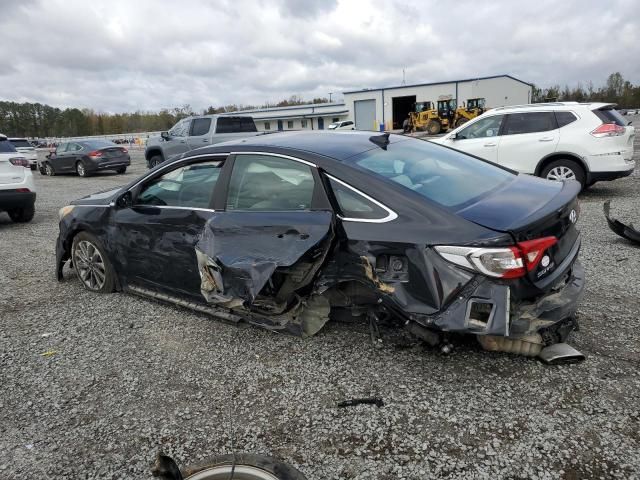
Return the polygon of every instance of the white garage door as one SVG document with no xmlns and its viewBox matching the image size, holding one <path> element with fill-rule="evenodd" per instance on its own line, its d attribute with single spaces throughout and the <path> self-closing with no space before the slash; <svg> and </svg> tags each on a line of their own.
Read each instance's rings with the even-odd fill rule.
<svg viewBox="0 0 640 480">
<path fill-rule="evenodd" d="M 375 98 L 371 100 L 362 100 L 354 102 L 355 124 L 357 130 L 375 130 L 376 128 L 375 124 L 376 114 L 376 103 Z"/>
</svg>

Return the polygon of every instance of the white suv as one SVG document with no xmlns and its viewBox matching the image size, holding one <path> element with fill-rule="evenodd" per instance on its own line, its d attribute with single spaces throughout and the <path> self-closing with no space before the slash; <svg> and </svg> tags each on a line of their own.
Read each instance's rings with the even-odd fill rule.
<svg viewBox="0 0 640 480">
<path fill-rule="evenodd" d="M 625 118 L 614 109 L 615 104 L 595 103 L 557 102 L 495 108 L 455 129 L 442 137 L 432 141 L 482 158 L 517 171 L 553 180 L 575 179 L 585 186 L 589 186 L 598 181 L 611 180 L 630 175 L 636 166 L 633 159 L 635 130 Z"/>
<path fill-rule="evenodd" d="M 0 134 L 0 211 L 6 211 L 14 222 L 30 222 L 35 214 L 35 205 L 36 191 L 29 160 L 16 151 L 12 143 L 8 141 L 6 136 Z"/>
</svg>

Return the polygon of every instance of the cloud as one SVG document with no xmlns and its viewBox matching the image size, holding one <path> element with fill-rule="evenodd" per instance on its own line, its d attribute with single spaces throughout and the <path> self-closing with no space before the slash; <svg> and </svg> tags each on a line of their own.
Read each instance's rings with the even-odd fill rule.
<svg viewBox="0 0 640 480">
<path fill-rule="evenodd" d="M 0 99 L 48 103 L 59 107 L 72 106 L 107 111 L 156 110 L 188 103 L 196 109 L 227 104 L 259 104 L 298 95 L 310 98 L 352 89 L 400 84 L 405 69 L 407 84 L 507 73 L 542 86 L 592 81 L 598 86 L 610 72 L 619 71 L 632 83 L 640 83 L 640 63 L 629 60 L 640 58 L 640 18 L 633 0 L 611 0 L 604 9 L 596 0 L 514 2 L 507 0 L 488 2 L 461 0 L 444 4 L 437 0 L 411 1 L 337 0 L 232 0 L 209 2 L 198 1 L 110 0 L 33 0 L 18 2 L 0 0 L 0 44 L 5 46 Z"/>
</svg>

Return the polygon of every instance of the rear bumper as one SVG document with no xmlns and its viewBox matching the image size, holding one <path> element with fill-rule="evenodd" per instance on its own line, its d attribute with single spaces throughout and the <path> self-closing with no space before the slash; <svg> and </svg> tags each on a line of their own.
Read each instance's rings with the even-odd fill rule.
<svg viewBox="0 0 640 480">
<path fill-rule="evenodd" d="M 86 170 L 89 172 L 94 172 L 104 170 L 113 170 L 124 167 L 127 167 L 131 165 L 130 158 L 125 160 L 119 159 L 113 161 L 93 162 L 86 165 Z"/>
<path fill-rule="evenodd" d="M 631 169 L 619 171 L 593 172 L 589 172 L 587 178 L 587 182 L 590 183 L 601 181 L 609 181 L 629 176 L 634 172 L 634 166 Z"/>
<path fill-rule="evenodd" d="M 8 210 L 10 209 L 28 207 L 34 205 L 36 198 L 36 192 L 17 192 L 13 190 L 5 190 L 7 191 L 0 190 L 0 210 Z"/>
</svg>

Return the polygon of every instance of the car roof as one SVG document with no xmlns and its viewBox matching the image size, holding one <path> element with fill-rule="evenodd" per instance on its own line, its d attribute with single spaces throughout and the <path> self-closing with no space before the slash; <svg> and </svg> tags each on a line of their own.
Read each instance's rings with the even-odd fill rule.
<svg viewBox="0 0 640 480">
<path fill-rule="evenodd" d="M 238 146 L 246 147 L 251 146 L 289 149 L 307 152 L 333 158 L 339 160 L 343 160 L 359 153 L 379 147 L 369 139 L 373 136 L 380 136 L 380 132 L 350 130 L 340 132 L 318 131 L 301 131 L 269 133 L 217 144 L 213 147 L 206 147 L 202 149 L 198 149 L 198 153 L 206 153 L 206 149 L 219 147 Z M 388 140 L 392 143 L 396 141 L 406 140 L 409 138 L 399 135 L 390 135 Z"/>
<path fill-rule="evenodd" d="M 28 141 L 26 137 L 11 137 L 10 136 L 9 141 L 22 140 Z"/>
<path fill-rule="evenodd" d="M 542 110 L 565 111 L 569 111 L 579 109 L 597 110 L 603 107 L 616 106 L 615 103 L 594 102 L 586 103 L 572 102 L 569 101 L 565 102 L 547 102 L 531 104 L 504 106 L 490 109 L 489 112 L 520 112 Z"/>
</svg>

